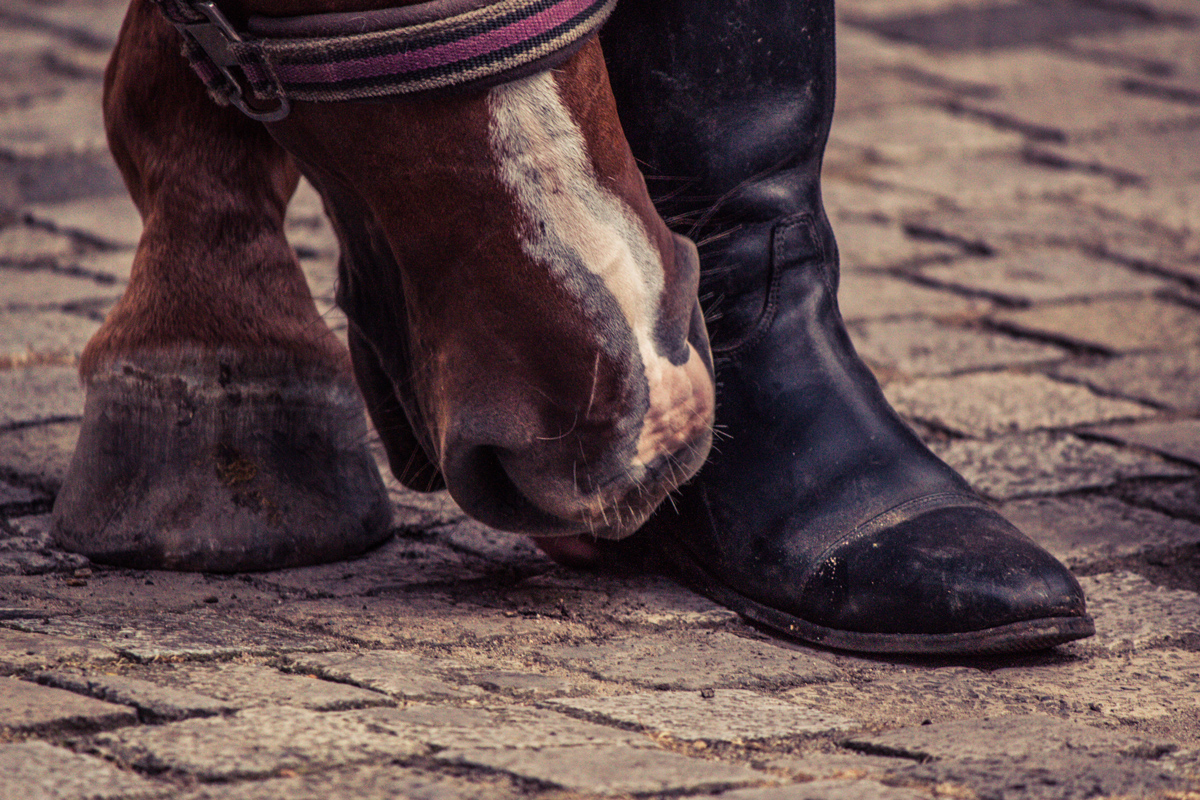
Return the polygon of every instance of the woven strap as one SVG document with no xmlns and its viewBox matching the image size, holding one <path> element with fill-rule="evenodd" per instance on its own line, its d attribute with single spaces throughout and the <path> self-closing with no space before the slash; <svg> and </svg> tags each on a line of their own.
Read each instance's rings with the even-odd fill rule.
<svg viewBox="0 0 1200 800">
<path fill-rule="evenodd" d="M 185 36 L 185 53 L 195 70 L 219 102 L 232 102 L 248 113 L 243 101 L 286 105 L 286 100 L 335 101 L 381 98 L 505 79 L 533 66 L 552 67 L 556 56 L 566 57 L 600 27 L 615 6 L 615 0 L 445 0 L 371 12 L 314 15 L 284 19 L 250 18 L 248 32 L 234 31 L 212 2 L 204 0 L 153 0 Z"/>
</svg>

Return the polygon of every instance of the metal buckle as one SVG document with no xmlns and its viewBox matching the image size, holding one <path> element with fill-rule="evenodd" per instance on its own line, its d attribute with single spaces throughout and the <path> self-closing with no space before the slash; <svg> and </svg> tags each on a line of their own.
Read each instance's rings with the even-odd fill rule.
<svg viewBox="0 0 1200 800">
<path fill-rule="evenodd" d="M 290 112 L 290 104 L 281 87 L 277 87 L 279 105 L 269 110 L 256 109 L 247 103 L 243 79 L 238 75 L 243 71 L 230 45 L 244 41 L 231 24 L 211 0 L 201 2 L 189 3 L 188 7 L 203 15 L 207 21 L 177 25 L 179 30 L 201 48 L 212 63 L 223 74 L 231 89 L 228 99 L 233 105 L 250 118 L 264 122 L 274 122 L 284 119 Z"/>
</svg>

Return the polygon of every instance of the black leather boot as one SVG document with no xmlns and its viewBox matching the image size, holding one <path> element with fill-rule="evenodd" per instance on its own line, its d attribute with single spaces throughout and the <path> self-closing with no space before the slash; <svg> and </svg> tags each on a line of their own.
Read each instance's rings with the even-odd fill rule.
<svg viewBox="0 0 1200 800">
<path fill-rule="evenodd" d="M 834 25 L 832 0 L 630 0 L 620 3 L 602 38 L 628 139 L 665 219 L 701 245 L 701 296 L 708 299 L 711 338 L 717 359 L 718 425 L 724 432 L 702 473 L 656 515 L 646 532 L 690 586 L 755 621 L 807 641 L 849 650 L 903 653 L 975 654 L 1040 649 L 1094 633 L 1080 586 L 1064 566 L 993 511 L 898 418 L 848 340 L 836 303 L 838 268 L 836 244 L 820 198 L 820 168 L 834 103 Z"/>
</svg>

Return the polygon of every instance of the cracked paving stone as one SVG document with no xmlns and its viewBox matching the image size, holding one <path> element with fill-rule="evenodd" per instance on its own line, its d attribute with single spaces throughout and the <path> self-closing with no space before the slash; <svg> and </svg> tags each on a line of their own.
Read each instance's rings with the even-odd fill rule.
<svg viewBox="0 0 1200 800">
<path fill-rule="evenodd" d="M 1089 432 L 1110 440 L 1114 440 L 1122 444 L 1140 447 L 1174 458 L 1200 465 L 1200 420 L 1193 419 L 1106 426 L 1093 428 Z"/>
<path fill-rule="evenodd" d="M 1124 723 L 1132 723 L 1194 716 L 1200 708 L 1200 697 L 1195 690 L 1200 684 L 1200 654 L 1175 650 L 1153 650 L 1109 658 L 1097 658 L 1061 664 L 1001 668 L 992 673 L 994 677 L 1027 691 L 1056 695 L 1070 702 L 1078 713 L 1095 712 Z"/>
<path fill-rule="evenodd" d="M 135 773 L 122 770 L 103 760 L 38 741 L 29 741 L 17 744 L 0 744 L 0 797 L 28 800 L 136 800 L 177 795 L 177 787 L 155 783 Z"/>
<path fill-rule="evenodd" d="M 928 443 L 932 450 L 958 472 L 981 493 L 996 500 L 1004 500 L 1108 486 L 1130 478 L 1191 476 L 1192 471 L 1153 455 L 1140 453 L 1105 443 L 1088 441 L 1073 435 L 1048 432 L 1035 432 L 987 441 L 961 440 Z"/>
<path fill-rule="evenodd" d="M 431 659 L 411 652 L 399 650 L 378 650 L 358 653 L 336 652 L 287 657 L 286 661 L 293 670 L 309 672 L 329 681 L 339 681 L 394 697 L 408 699 L 463 698 L 478 695 L 478 688 L 458 686 L 444 679 L 446 671 L 466 666 L 447 659 Z"/>
<path fill-rule="evenodd" d="M 987 331 L 950 326 L 930 320 L 903 320 L 860 322 L 851 326 L 851 334 L 857 352 L 881 374 L 882 379 L 891 379 L 894 372 L 911 377 L 947 374 L 971 370 L 1058 361 L 1066 357 L 1067 352 L 1055 346 Z"/>
<path fill-rule="evenodd" d="M 748 639 L 721 631 L 695 630 L 684 637 L 647 639 L 639 636 L 610 640 L 600 644 L 585 644 L 540 648 L 543 658 L 583 670 L 602 680 L 631 682 L 661 689 L 699 689 L 711 687 L 776 687 L 832 680 L 841 676 L 840 670 L 830 662 L 803 651 L 778 644 Z"/>
<path fill-rule="evenodd" d="M 1097 632 L 1094 637 L 1065 646 L 1067 650 L 1117 652 L 1142 649 L 1167 644 L 1192 647 L 1200 645 L 1200 593 L 1155 586 L 1142 576 L 1127 571 L 1079 577 L 1087 599 L 1089 613 L 1095 618 Z"/>
<path fill-rule="evenodd" d="M 141 721 L 153 723 L 176 721 L 193 717 L 214 716 L 235 711 L 239 707 L 210 696 L 164 686 L 145 680 L 118 675 L 80 674 L 60 671 L 38 673 L 33 677 L 41 684 L 106 701 L 136 708 Z"/>
<path fill-rule="evenodd" d="M 837 780 L 826 779 L 769 788 L 745 789 L 722 793 L 719 797 L 723 800 L 927 800 L 928 794 L 911 789 L 889 786 L 875 781 L 859 779 Z"/>
<path fill-rule="evenodd" d="M 271 705 L 290 706 L 319 711 L 345 710 L 392 704 L 385 694 L 304 674 L 289 674 L 265 665 L 237 663 L 211 665 L 179 665 L 155 674 L 154 679 L 178 691 L 192 693 L 218 699 L 228 707 L 236 709 Z"/>
<path fill-rule="evenodd" d="M 889 401 L 899 413 L 939 427 L 974 437 L 985 437 L 1039 429 L 1068 427 L 1111 420 L 1144 418 L 1156 414 L 1153 409 L 1136 403 L 1101 397 L 1081 386 L 1059 382 L 1038 374 L 980 373 L 946 378 L 926 378 L 888 384 L 885 391 Z"/>
<path fill-rule="evenodd" d="M 578 692 L 580 688 L 577 682 L 568 678 L 551 675 L 510 671 L 486 670 L 472 670 L 465 673 L 468 680 L 487 691 L 525 698 L 538 698 L 569 695 Z"/>
<path fill-rule="evenodd" d="M 1133 271 L 1109 261 L 1101 260 L 1074 249 L 1058 248 L 1038 248 L 983 258 L 972 258 L 921 268 L 921 276 L 945 285 L 981 293 L 1011 302 L 1024 303 L 1083 299 L 1105 295 L 1150 293 L 1168 288 L 1173 284 L 1161 278 Z"/>
<path fill-rule="evenodd" d="M 92 740 L 99 752 L 141 770 L 154 772 L 168 770 L 185 773 L 205 782 L 273 777 L 285 770 L 308 772 L 348 765 L 408 757 L 425 752 L 426 747 L 408 736 L 375 722 L 370 711 L 316 712 L 303 709 L 282 707 L 243 710 L 230 717 L 201 718 L 98 735 Z"/>
<path fill-rule="evenodd" d="M 649 732 L 681 740 L 735 743 L 825 734 L 849 729 L 853 724 L 846 718 L 802 705 L 765 696 L 744 689 L 716 689 L 710 698 L 697 691 L 661 691 L 604 697 L 571 698 L 548 701 L 554 707 L 568 709 L 613 723 L 636 726 Z"/>
<path fill-rule="evenodd" d="M 138 720 L 135 711 L 128 707 L 95 699 L 59 689 L 43 686 L 14 678 L 0 678 L 0 732 L 38 732 L 61 731 L 82 732 L 100 730 L 135 724 Z"/>
<path fill-rule="evenodd" d="M 1200 525 L 1129 505 L 1113 498 L 1089 495 L 1080 497 L 1034 498 L 1000 504 L 999 511 L 1016 526 L 1072 568 L 1095 564 L 1106 559 L 1138 557 L 1200 545 Z"/>
<path fill-rule="evenodd" d="M 176 795 L 181 800 L 327 800 L 334 798 L 353 798 L 357 800 L 464 800 L 507 800 L 518 796 L 507 779 L 478 776 L 464 778 L 433 775 L 390 764 L 386 766 L 359 766 L 307 775 L 233 784 L 215 784 L 202 786 Z"/>
<path fill-rule="evenodd" d="M 1147 401 L 1182 411 L 1200 412 L 1200 349 L 1188 348 L 1169 352 L 1132 354 L 1098 362 L 1092 361 L 1058 364 L 1052 370 L 1057 377 L 1084 382 L 1098 391 Z"/>
<path fill-rule="evenodd" d="M 1122 498 L 1138 506 L 1147 506 L 1171 515 L 1194 519 L 1200 516 L 1200 480 L 1193 479 L 1184 481 L 1161 484 L 1154 483 L 1124 487 L 1121 493 Z"/>
<path fill-rule="evenodd" d="M 435 756 L 439 761 L 483 767 L 506 772 L 556 787 L 590 794 L 613 795 L 714 791 L 772 780 L 770 776 L 743 766 L 696 759 L 656 749 L 619 746 L 559 747 L 536 750 L 493 749 L 489 750 L 445 751 Z"/>
<path fill-rule="evenodd" d="M 27 427 L 0 432 L 0 467 L 14 473 L 46 490 L 56 493 L 64 480 L 79 434 L 80 422 L 65 422 Z"/>
<path fill-rule="evenodd" d="M 141 661 L 176 658 L 226 658 L 241 655 L 270 655 L 326 649 L 336 646 L 335 641 L 304 631 L 292 631 L 278 624 L 265 624 L 256 620 L 232 617 L 227 612 L 197 609 L 181 614 L 158 614 L 137 618 L 101 615 L 13 621 L 8 626 L 29 632 L 93 640 L 105 645 L 130 658 Z"/>
<path fill-rule="evenodd" d="M 1115 730 L 1095 727 L 1040 714 L 964 720 L 908 727 L 884 732 L 856 734 L 845 741 L 844 746 L 867 753 L 896 756 L 916 760 L 988 760 L 1000 752 L 1011 758 L 1038 756 L 1052 752 L 1099 753 L 1152 759 L 1174 749 L 1173 745 L 1127 735 Z"/>
<path fill-rule="evenodd" d="M 838 779 L 844 781 L 851 781 L 868 777 L 880 777 L 903 762 L 894 757 L 871 755 L 851 750 L 840 750 L 836 752 L 813 752 L 798 756 L 785 756 L 756 759 L 755 764 L 760 769 L 782 772 L 799 778 L 818 779 Z"/>
<path fill-rule="evenodd" d="M 77 368 L 64 366 L 26 368 L 0 372 L 0 395 L 6 399 L 0 410 L 0 428 L 17 424 L 41 423 L 66 417 L 77 417 L 82 414 L 84 395 Z"/>
<path fill-rule="evenodd" d="M 13 225 L 0 230 L 0 264 L 27 264 L 66 260 L 75 256 L 80 246 L 74 238 L 66 234 L 31 225 Z"/>
<path fill-rule="evenodd" d="M 1137 298 L 1133 299 L 1107 299 L 1039 306 L 1027 309 L 1012 309 L 993 312 L 990 317 L 995 321 L 1020 331 L 1119 353 L 1131 351 L 1176 349 L 1200 344 L 1200 313 L 1187 307 L 1156 298 Z"/>
<path fill-rule="evenodd" d="M 16 485 L 0 479 L 0 507 L 5 507 L 4 511 L 9 511 L 15 506 L 23 506 L 37 502 L 46 502 L 53 499 L 46 494 L 32 490 L 26 487 Z"/>
<path fill-rule="evenodd" d="M 78 308 L 89 306 L 99 306 L 106 307 L 114 303 L 123 292 L 124 287 L 112 282 L 101 282 L 86 276 L 67 275 L 47 270 L 15 269 L 0 267 L 0 278 L 4 285 L 4 294 L 1 307 L 7 312 L 14 311 L 50 310 L 67 307 Z"/>
<path fill-rule="evenodd" d="M 0 627 L 0 670 L 19 670 L 42 669 L 70 664 L 98 664 L 114 662 L 121 657 L 113 650 L 91 641 L 28 633 Z"/>
</svg>

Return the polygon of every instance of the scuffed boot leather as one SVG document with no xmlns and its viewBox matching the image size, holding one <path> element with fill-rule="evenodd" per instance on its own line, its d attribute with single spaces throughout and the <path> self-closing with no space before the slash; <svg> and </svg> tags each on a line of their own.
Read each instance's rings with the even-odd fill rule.
<svg viewBox="0 0 1200 800">
<path fill-rule="evenodd" d="M 993 511 L 898 418 L 848 340 L 836 303 L 838 264 L 835 240 L 821 202 L 819 177 L 834 97 L 833 9 L 831 0 L 633 0 L 619 4 L 602 37 L 627 137 L 666 219 L 701 245 L 701 296 L 710 298 L 710 332 L 717 361 L 718 425 L 724 432 L 702 473 L 654 517 L 645 532 L 691 586 L 753 620 L 805 640 L 858 651 L 955 654 L 1017 651 L 1047 647 L 1094 633 L 1080 586 L 1064 566 Z"/>
</svg>

